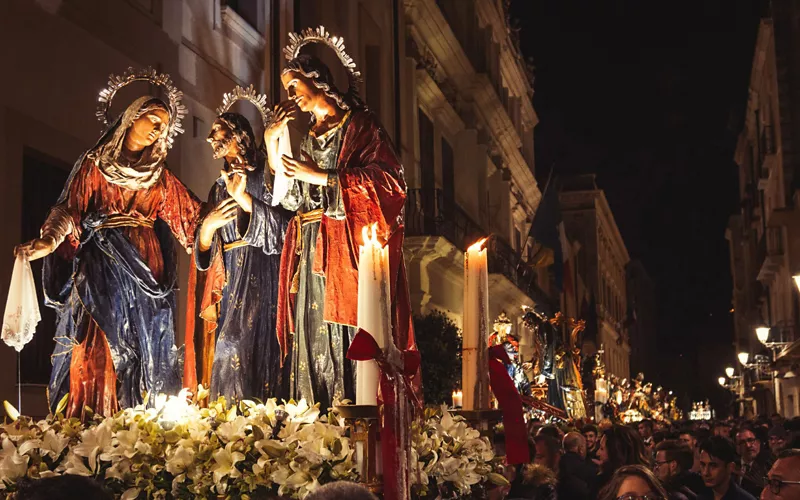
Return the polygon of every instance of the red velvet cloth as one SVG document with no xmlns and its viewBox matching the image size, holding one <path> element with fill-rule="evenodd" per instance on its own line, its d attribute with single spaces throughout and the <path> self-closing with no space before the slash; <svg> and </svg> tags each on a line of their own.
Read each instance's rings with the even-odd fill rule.
<svg viewBox="0 0 800 500">
<path fill-rule="evenodd" d="M 360 328 L 347 353 L 349 359 L 358 361 L 375 360 L 380 368 L 379 403 L 383 406 L 380 435 L 383 466 L 383 500 L 409 499 L 410 452 L 411 442 L 408 422 L 413 411 L 420 412 L 422 405 L 415 395 L 416 390 L 412 380 L 419 370 L 421 358 L 418 351 L 411 349 L 400 351 L 390 348 L 383 352 L 371 334 Z"/>
<path fill-rule="evenodd" d="M 345 220 L 336 220 L 323 216 L 316 244 L 316 255 L 312 270 L 326 277 L 325 300 L 323 314 L 325 321 L 353 326 L 357 324 L 358 257 L 363 227 L 377 223 L 378 238 L 387 242 L 389 252 L 394 342 L 400 350 L 415 349 L 412 321 L 402 252 L 403 238 L 403 227 L 399 219 L 405 202 L 406 188 L 402 173 L 402 166 L 385 131 L 371 112 L 358 109 L 352 113 L 347 126 L 338 160 L 337 170 L 346 216 Z M 295 291 L 291 291 L 291 282 L 298 265 L 297 236 L 300 229 L 298 220 L 294 219 L 287 228 L 281 261 L 277 317 L 277 336 L 285 359 L 294 329 Z"/>
<path fill-rule="evenodd" d="M 491 388 L 503 413 L 503 421 L 506 445 L 506 460 L 508 464 L 522 464 L 530 462 L 530 452 L 528 446 L 526 425 L 524 419 L 522 401 L 521 397 L 513 381 L 509 375 L 505 365 L 511 362 L 502 344 L 489 347 L 489 372 Z"/>
</svg>

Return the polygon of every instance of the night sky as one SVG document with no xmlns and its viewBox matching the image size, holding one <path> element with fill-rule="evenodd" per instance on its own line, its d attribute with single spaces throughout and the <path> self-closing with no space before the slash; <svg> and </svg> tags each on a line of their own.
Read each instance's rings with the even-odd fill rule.
<svg viewBox="0 0 800 500">
<path fill-rule="evenodd" d="M 676 0 L 664 2 L 633 0 L 579 1 L 567 0 L 513 0 L 511 14 L 518 21 L 522 51 L 535 64 L 534 105 L 540 120 L 535 130 L 536 174 L 542 187 L 552 164 L 557 175 L 596 173 L 598 186 L 604 190 L 632 259 L 641 259 L 657 288 L 660 365 L 644 375 L 647 379 L 675 390 L 685 407 L 692 400 L 708 397 L 717 409 L 729 402 L 728 394 L 716 384 L 726 365 L 735 364 L 731 307 L 731 282 L 728 244 L 724 237 L 728 217 L 738 210 L 738 173 L 732 156 L 746 105 L 749 76 L 761 7 L 760 2 L 735 0 Z"/>
</svg>

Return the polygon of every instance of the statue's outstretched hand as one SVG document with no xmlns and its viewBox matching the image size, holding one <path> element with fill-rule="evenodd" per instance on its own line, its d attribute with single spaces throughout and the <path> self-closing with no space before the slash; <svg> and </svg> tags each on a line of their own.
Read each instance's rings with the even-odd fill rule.
<svg viewBox="0 0 800 500">
<path fill-rule="evenodd" d="M 50 254 L 56 250 L 56 241 L 51 237 L 44 237 L 42 238 L 36 238 L 28 242 L 16 246 L 14 250 L 15 256 L 23 256 L 32 261 L 42 258 Z"/>
</svg>

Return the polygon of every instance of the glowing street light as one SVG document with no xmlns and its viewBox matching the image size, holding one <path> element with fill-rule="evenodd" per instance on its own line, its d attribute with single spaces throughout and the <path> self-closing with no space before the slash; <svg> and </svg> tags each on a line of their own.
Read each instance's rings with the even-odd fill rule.
<svg viewBox="0 0 800 500">
<path fill-rule="evenodd" d="M 726 378 L 724 377 L 719 377 L 718 380 L 720 386 L 724 387 L 726 383 Z"/>
<path fill-rule="evenodd" d="M 749 359 L 749 353 L 745 352 L 740 352 L 738 355 L 738 359 L 743 366 L 746 366 Z"/>
<path fill-rule="evenodd" d="M 728 378 L 733 378 L 735 371 L 733 367 L 730 366 L 725 369 L 725 372 Z"/>
<path fill-rule="evenodd" d="M 800 273 L 793 275 L 793 279 L 797 288 L 798 288 L 798 291 L 800 291 Z"/>
<path fill-rule="evenodd" d="M 765 326 L 760 326 L 756 328 L 756 334 L 758 339 L 762 344 L 766 344 L 768 340 L 770 331 L 770 328 Z"/>
</svg>

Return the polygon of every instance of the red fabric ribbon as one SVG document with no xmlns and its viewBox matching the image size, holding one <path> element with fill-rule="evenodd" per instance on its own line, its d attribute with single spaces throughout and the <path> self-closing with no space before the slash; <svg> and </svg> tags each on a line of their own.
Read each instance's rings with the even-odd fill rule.
<svg viewBox="0 0 800 500">
<path fill-rule="evenodd" d="M 409 482 L 410 458 L 410 426 L 411 410 L 408 406 L 409 400 L 416 409 L 422 408 L 413 386 L 412 379 L 419 369 L 421 359 L 418 351 L 411 349 L 402 351 L 393 349 L 397 356 L 390 355 L 391 359 L 387 358 L 386 354 L 379 346 L 372 335 L 360 328 L 347 353 L 348 359 L 359 361 L 375 360 L 379 365 L 381 372 L 379 400 L 383 405 L 381 428 L 381 439 L 384 485 L 383 496 L 384 500 L 410 499 Z"/>
<path fill-rule="evenodd" d="M 508 464 L 521 464 L 530 462 L 530 451 L 528 446 L 527 431 L 524 419 L 522 401 L 520 394 L 506 369 L 506 365 L 512 363 L 502 344 L 493 346 L 488 349 L 489 357 L 489 369 L 490 385 L 503 413 L 503 423 L 505 432 L 506 450 L 506 460 Z"/>
</svg>

